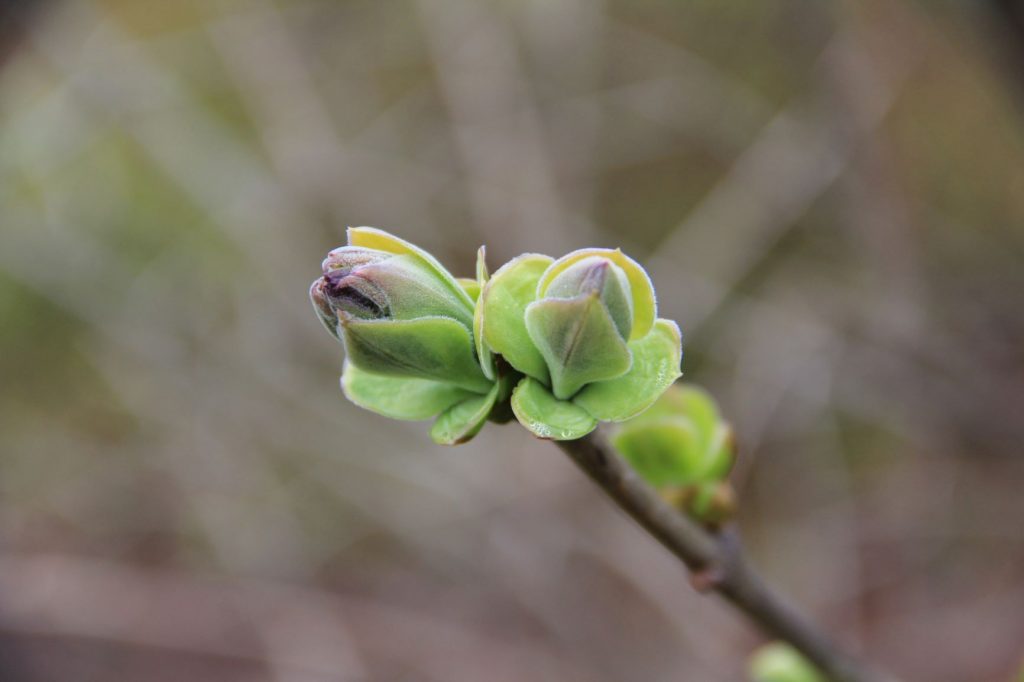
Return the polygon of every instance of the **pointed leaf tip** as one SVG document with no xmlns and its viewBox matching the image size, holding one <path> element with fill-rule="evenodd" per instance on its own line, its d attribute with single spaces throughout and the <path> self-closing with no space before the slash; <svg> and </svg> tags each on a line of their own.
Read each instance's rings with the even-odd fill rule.
<svg viewBox="0 0 1024 682">
<path fill-rule="evenodd" d="M 440 415 L 431 429 L 431 437 L 438 445 L 458 445 L 469 441 L 481 430 L 493 408 L 500 388 L 496 383 L 487 396 L 473 396 L 451 407 Z"/>
<path fill-rule="evenodd" d="M 648 334 L 657 316 L 657 308 L 654 288 L 647 273 L 639 263 L 623 253 L 620 249 L 586 248 L 569 253 L 551 264 L 538 283 L 537 298 L 543 297 L 554 278 L 578 261 L 595 256 L 607 258 L 624 270 L 629 283 L 633 300 L 633 324 L 629 340 L 634 341 L 644 337 Z"/>
</svg>

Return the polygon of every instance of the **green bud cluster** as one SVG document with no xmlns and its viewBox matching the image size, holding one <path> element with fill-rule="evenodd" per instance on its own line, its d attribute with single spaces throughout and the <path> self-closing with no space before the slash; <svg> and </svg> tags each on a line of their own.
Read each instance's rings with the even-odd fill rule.
<svg viewBox="0 0 1024 682">
<path fill-rule="evenodd" d="M 729 520 L 734 510 L 734 493 L 727 479 L 735 460 L 735 447 L 732 429 L 721 417 L 717 406 L 709 394 L 701 388 L 687 384 L 676 384 L 663 393 L 653 406 L 637 417 L 623 424 L 612 437 L 612 444 L 629 462 L 635 471 L 667 499 L 683 511 L 711 526 L 718 526 Z"/>
<path fill-rule="evenodd" d="M 475 279 L 456 279 L 429 253 L 384 231 L 366 227 L 349 229 L 348 245 L 331 251 L 310 291 L 315 310 L 327 329 L 345 346 L 346 356 L 341 385 L 348 399 L 363 407 L 394 419 L 436 419 L 431 433 L 436 443 L 455 444 L 471 439 L 488 419 L 499 422 L 514 417 L 538 437 L 564 440 L 581 438 L 603 421 L 624 421 L 646 410 L 680 376 L 681 336 L 675 322 L 657 318 L 654 290 L 644 269 L 618 250 L 584 249 L 558 259 L 536 254 L 520 255 L 489 276 L 481 247 Z"/>
</svg>

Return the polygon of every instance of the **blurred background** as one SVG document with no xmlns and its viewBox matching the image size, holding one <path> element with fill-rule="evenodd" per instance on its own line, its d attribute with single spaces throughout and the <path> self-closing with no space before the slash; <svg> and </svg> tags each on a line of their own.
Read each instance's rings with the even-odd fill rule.
<svg viewBox="0 0 1024 682">
<path fill-rule="evenodd" d="M 676 561 L 607 502 L 561 453 L 514 426 L 489 426 L 471 444 L 447 450 L 430 444 L 425 424 L 391 422 L 346 403 L 337 386 L 342 350 L 319 325 L 306 296 L 326 251 L 343 243 L 346 224 L 384 227 L 435 252 L 456 274 L 471 274 L 476 247 L 486 242 L 492 269 L 525 250 L 559 254 L 584 246 L 620 246 L 650 267 L 664 316 L 678 320 L 686 338 L 685 375 L 713 391 L 739 432 L 740 522 L 755 563 L 841 639 L 910 680 L 991 682 L 1011 680 L 1024 652 L 1024 42 L 1017 3 L 972 1 L 450 0 L 391 1 L 5 0 L 0 9 L 0 680 L 51 681 L 738 681 L 761 635 L 717 598 L 696 595 Z"/>
</svg>

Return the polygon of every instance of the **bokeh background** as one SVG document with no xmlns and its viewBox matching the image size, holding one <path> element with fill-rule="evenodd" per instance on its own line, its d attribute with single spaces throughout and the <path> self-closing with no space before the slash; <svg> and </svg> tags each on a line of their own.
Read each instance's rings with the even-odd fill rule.
<svg viewBox="0 0 1024 682">
<path fill-rule="evenodd" d="M 391 422 L 346 404 L 337 386 L 342 351 L 321 328 L 306 297 L 325 251 L 344 242 L 345 225 L 381 226 L 430 249 L 458 274 L 470 274 L 477 245 L 487 243 L 492 268 L 525 250 L 559 254 L 584 246 L 620 246 L 650 267 L 664 316 L 679 320 L 686 338 L 685 374 L 715 393 L 739 432 L 740 523 L 753 557 L 768 576 L 843 640 L 912 681 L 1010 681 L 1024 654 L 1024 65 L 1024 18 L 1013 1 L 424 0 L 404 1 L 8 0 L 0 4 L 0 677 L 12 681 L 500 681 L 740 681 L 760 634 L 717 598 L 694 594 L 676 561 L 607 502 L 556 449 L 514 426 L 488 426 L 472 444 L 446 450 L 429 443 L 426 425 Z"/>
</svg>

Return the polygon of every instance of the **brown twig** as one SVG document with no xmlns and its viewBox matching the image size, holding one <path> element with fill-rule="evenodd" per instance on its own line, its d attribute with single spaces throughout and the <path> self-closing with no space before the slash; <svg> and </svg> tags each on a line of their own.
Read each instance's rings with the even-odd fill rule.
<svg viewBox="0 0 1024 682">
<path fill-rule="evenodd" d="M 557 442 L 558 446 L 627 513 L 693 571 L 693 584 L 703 591 L 716 591 L 732 603 L 771 636 L 789 642 L 834 682 L 897 682 L 887 673 L 873 669 L 842 651 L 817 627 L 762 580 L 746 559 L 735 535 L 727 533 L 713 534 L 668 504 L 596 435 L 592 434 L 578 440 Z"/>
</svg>

